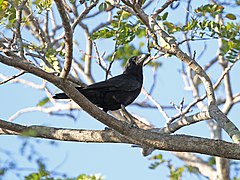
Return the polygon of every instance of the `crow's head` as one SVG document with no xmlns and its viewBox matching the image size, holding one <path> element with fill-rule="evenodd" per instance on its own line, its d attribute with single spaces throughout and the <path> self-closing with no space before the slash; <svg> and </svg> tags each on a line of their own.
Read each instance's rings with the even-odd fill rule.
<svg viewBox="0 0 240 180">
<path fill-rule="evenodd" d="M 142 54 L 138 56 L 134 56 L 130 58 L 127 62 L 127 64 L 126 64 L 124 73 L 131 74 L 139 73 L 141 71 L 142 73 L 142 68 L 144 61 L 151 55 L 149 54 Z"/>
</svg>

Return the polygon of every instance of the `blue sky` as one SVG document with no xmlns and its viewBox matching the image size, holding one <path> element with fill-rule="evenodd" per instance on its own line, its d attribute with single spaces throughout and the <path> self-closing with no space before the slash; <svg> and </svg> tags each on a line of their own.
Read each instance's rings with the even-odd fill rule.
<svg viewBox="0 0 240 180">
<path fill-rule="evenodd" d="M 133 148 L 129 145 L 125 144 L 107 144 L 87 143 L 65 142 L 55 141 L 56 145 L 51 145 L 52 140 L 47 140 L 30 138 L 26 139 L 14 136 L 1 136 L 0 141 L 2 145 L 1 149 L 10 150 L 14 158 L 18 163 L 18 167 L 23 168 L 36 168 L 36 164 L 26 160 L 26 156 L 30 154 L 35 154 L 30 150 L 31 144 L 35 146 L 36 151 L 41 153 L 46 159 L 47 169 L 67 174 L 68 176 L 73 177 L 82 173 L 91 174 L 99 173 L 104 176 L 107 180 L 138 179 L 149 179 L 153 180 L 162 179 L 168 179 L 168 170 L 166 165 L 159 166 L 156 170 L 148 169 L 152 161 L 148 160 L 149 157 L 143 157 L 138 148 Z M 179 75 L 179 71 L 181 67 L 181 62 L 173 57 L 168 58 L 162 58 L 158 60 L 164 65 L 159 69 L 157 83 L 154 93 L 154 97 L 163 105 L 167 105 L 171 102 L 179 103 L 183 96 L 188 103 L 192 100 L 191 92 L 184 91 L 182 79 Z M 0 86 L 1 111 L 0 118 L 7 120 L 12 115 L 17 111 L 23 108 L 35 106 L 43 97 L 45 97 L 44 93 L 23 85 L 8 83 Z M 18 117 L 14 122 L 26 125 L 43 125 L 57 127 L 84 129 L 104 129 L 105 126 L 100 123 L 83 111 L 75 112 L 78 116 L 77 122 L 67 117 L 53 116 L 39 112 L 33 112 L 24 114 Z M 133 106 L 126 108 L 131 112 L 141 115 L 158 127 L 164 126 L 165 122 L 161 114 L 156 110 L 144 109 Z M 181 134 L 187 134 L 202 137 L 211 137 L 207 125 L 204 121 L 181 129 L 176 133 Z M 207 45 L 212 48 L 207 49 L 204 55 L 198 62 L 203 64 L 216 55 L 217 45 L 217 41 L 207 41 Z M 164 159 L 171 159 L 176 168 L 184 164 L 169 152 L 163 151 L 156 151 L 152 154 L 162 153 Z M 144 70 L 144 86 L 149 90 L 152 80 L 152 69 L 147 66 Z M 105 74 L 94 61 L 93 63 L 94 69 L 93 74 L 94 78 L 99 81 L 104 79 Z M 182 4 L 175 12 L 171 11 L 169 19 L 175 19 L 176 17 L 183 17 L 185 12 L 185 4 Z M 12 75 L 19 72 L 0 63 L 0 73 L 7 75 Z M 240 106 L 238 104 L 229 115 L 229 116 L 238 127 L 240 122 L 237 122 L 238 112 Z M 240 67 L 239 62 L 233 69 L 232 78 L 236 84 L 239 79 L 239 72 L 237 71 Z M 203 41 L 192 43 L 194 51 L 201 52 L 204 46 Z M 105 41 L 98 41 L 99 51 L 108 51 L 109 47 L 109 43 L 105 43 Z M 208 72 L 213 81 L 222 73 L 214 68 Z M 36 83 L 41 84 L 41 80 L 29 74 L 25 74 L 21 78 L 32 80 Z M 114 63 L 112 70 L 113 75 L 123 72 L 118 63 Z M 21 154 L 19 150 L 25 140 L 30 144 L 26 149 L 26 154 Z M 184 179 L 199 179 L 199 177 L 184 173 Z M 19 179 L 13 173 L 9 173 L 6 178 L 10 180 Z M 136 101 L 140 101 L 144 99 L 144 95 L 140 95 Z M 234 92 L 239 91 L 239 86 L 234 86 Z M 30 171 L 21 170 L 20 174 L 26 174 Z M 0 151 L 0 156 L 4 159 L 5 155 Z M 227 135 L 223 133 L 226 140 L 230 141 Z M 178 112 L 170 112 L 171 116 Z M 52 92 L 58 88 L 52 87 Z M 84 42 L 81 47 L 84 49 Z M 208 157 L 201 155 L 205 159 Z M 185 50 L 184 45 L 181 49 Z M 33 160 L 37 157 L 33 156 Z"/>
</svg>

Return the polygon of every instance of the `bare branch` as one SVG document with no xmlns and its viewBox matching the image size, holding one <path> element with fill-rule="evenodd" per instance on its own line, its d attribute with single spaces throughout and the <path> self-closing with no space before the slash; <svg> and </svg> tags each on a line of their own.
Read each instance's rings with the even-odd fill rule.
<svg viewBox="0 0 240 180">
<path fill-rule="evenodd" d="M 166 120 L 168 122 L 169 121 L 169 117 L 160 104 L 150 95 L 148 93 L 143 87 L 142 90 L 142 91 L 145 96 L 157 107 L 159 111 Z"/>
<path fill-rule="evenodd" d="M 162 5 L 162 7 L 156 10 L 152 15 L 155 19 L 157 16 L 158 15 L 171 5 L 174 1 L 177 1 L 175 0 L 167 0 L 167 2 L 166 3 Z"/>
<path fill-rule="evenodd" d="M 91 68 L 92 52 L 93 44 L 91 39 L 90 36 L 89 30 L 87 26 L 81 22 L 80 24 L 79 22 L 80 25 L 84 30 L 85 35 L 86 39 L 86 48 L 84 64 L 84 72 L 86 75 L 87 76 L 91 76 Z"/>
<path fill-rule="evenodd" d="M 53 113 L 66 110 L 77 110 L 75 109 L 79 110 L 79 106 L 78 106 L 74 103 L 63 104 L 57 103 L 55 106 L 51 107 L 45 107 L 37 106 L 25 108 L 20 110 L 16 112 L 10 117 L 9 117 L 8 121 L 13 121 L 23 114 L 31 112 L 39 111 L 40 112 L 53 114 Z"/>
<path fill-rule="evenodd" d="M 17 74 L 12 76 L 5 80 L 1 82 L 0 81 L 0 85 L 4 84 L 16 78 L 17 78 L 25 73 L 25 71 L 21 71 Z M 1 73 L 0 75 L 1 77 Z"/>
<path fill-rule="evenodd" d="M 64 66 L 61 72 L 60 77 L 65 78 L 63 79 L 67 78 L 69 72 L 71 67 L 72 61 L 73 42 L 72 41 L 72 29 L 70 25 L 70 22 L 68 18 L 65 10 L 63 4 L 62 0 L 55 0 L 55 2 L 56 4 L 61 17 L 63 26 L 64 27 L 65 35 L 65 59 Z"/>
<path fill-rule="evenodd" d="M 31 130 L 35 131 L 33 137 L 38 137 L 58 140 L 65 141 L 88 142 L 103 143 L 136 143 L 127 138 L 112 130 L 103 131 L 99 130 L 91 130 L 71 129 L 55 128 L 51 127 L 39 126 L 25 126 L 14 123 L 7 122 L 3 120 L 0 120 L 0 134 L 20 134 L 24 132 L 26 133 Z M 212 140 L 204 138 L 195 137 L 183 135 L 166 135 L 153 133 L 149 133 L 155 137 L 151 138 L 155 143 L 155 148 L 163 150 L 192 152 L 196 152 L 200 153 L 213 155 L 220 156 L 233 159 L 240 159 L 240 150 L 239 145 L 222 141 L 216 140 Z M 133 132 L 139 134 L 136 132 L 145 132 L 146 135 L 150 132 L 138 129 L 132 129 Z M 162 143 L 156 143 L 160 141 Z M 145 138 L 147 136 L 142 136 Z"/>
<path fill-rule="evenodd" d="M 47 39 L 45 36 L 45 34 L 43 30 L 40 26 L 40 25 L 36 20 L 33 14 L 28 7 L 29 6 L 24 6 L 23 9 L 24 14 L 27 18 L 26 17 L 26 22 L 29 22 L 24 26 L 28 29 L 29 29 L 30 33 L 34 34 L 34 38 L 35 37 L 40 41 L 43 46 Z M 27 24 L 29 23 L 29 25 Z"/>
<path fill-rule="evenodd" d="M 34 83 L 30 81 L 28 81 L 24 79 L 16 78 L 18 79 L 14 78 L 12 80 L 12 77 L 7 77 L 4 75 L 0 73 L 0 79 L 3 79 L 3 83 L 4 81 L 8 81 L 8 79 L 11 79 L 11 82 L 16 83 L 20 83 L 33 88 L 36 89 L 40 90 L 44 89 L 45 85 L 45 82 L 42 83 L 44 84 L 39 85 Z M 25 70 L 24 72 L 26 73 Z"/>
<path fill-rule="evenodd" d="M 216 90 L 217 86 L 218 88 L 221 82 L 224 78 L 230 71 L 231 69 L 239 59 L 237 59 L 233 62 L 235 63 L 233 63 L 227 67 L 224 68 L 224 70 L 219 78 L 214 85 L 214 90 L 215 88 Z M 232 100 L 232 96 L 231 94 L 231 98 Z"/>
<path fill-rule="evenodd" d="M 102 69 L 106 72 L 107 72 L 107 65 L 105 61 L 104 61 L 102 56 L 100 56 L 97 46 L 95 41 L 93 41 L 93 46 L 95 50 L 97 57 L 98 62 L 97 60 L 97 62 Z M 109 71 L 110 75 L 111 75 L 111 74 Z"/>
<path fill-rule="evenodd" d="M 81 64 L 76 62 L 76 60 L 73 60 L 73 67 L 77 72 L 81 74 L 81 77 L 82 75 L 87 82 L 87 84 L 90 84 L 94 82 L 94 80 L 92 76 L 90 74 L 90 76 L 85 74 L 84 71 L 84 69 Z"/>
<path fill-rule="evenodd" d="M 28 0 L 25 0 L 21 1 L 20 5 L 15 9 L 17 9 L 16 11 L 16 15 L 15 30 L 16 28 L 15 33 L 15 35 L 17 39 L 17 43 L 19 48 L 20 57 L 24 58 L 24 53 L 22 41 L 21 31 L 22 15 L 23 8 L 25 5 L 27 1 Z"/>
<path fill-rule="evenodd" d="M 72 26 L 72 30 L 74 33 L 74 30 L 76 27 L 80 22 L 83 18 L 85 18 L 88 13 L 97 5 L 98 1 L 99 0 L 94 0 L 96 1 L 92 1 L 92 5 L 91 3 L 89 7 L 85 7 L 85 8 L 82 12 L 73 23 Z"/>
<path fill-rule="evenodd" d="M 160 130 L 159 132 L 169 133 L 168 134 L 176 132 L 178 130 L 183 127 L 196 123 L 201 121 L 210 119 L 210 116 L 208 112 L 206 111 L 202 111 L 204 112 L 197 113 L 193 115 L 187 116 L 183 116 L 177 121 L 173 123 L 169 124 L 167 124 L 167 126 L 163 128 L 160 128 Z"/>
</svg>

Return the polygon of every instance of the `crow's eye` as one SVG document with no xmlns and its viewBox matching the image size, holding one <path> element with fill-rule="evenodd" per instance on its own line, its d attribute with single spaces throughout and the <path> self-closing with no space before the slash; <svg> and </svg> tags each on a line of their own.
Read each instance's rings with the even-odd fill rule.
<svg viewBox="0 0 240 180">
<path fill-rule="evenodd" d="M 134 57 L 130 59 L 130 61 L 131 63 L 136 61 L 136 57 Z"/>
<path fill-rule="evenodd" d="M 128 60 L 128 65 L 132 64 L 136 64 L 136 61 L 137 57 L 133 57 Z"/>
</svg>

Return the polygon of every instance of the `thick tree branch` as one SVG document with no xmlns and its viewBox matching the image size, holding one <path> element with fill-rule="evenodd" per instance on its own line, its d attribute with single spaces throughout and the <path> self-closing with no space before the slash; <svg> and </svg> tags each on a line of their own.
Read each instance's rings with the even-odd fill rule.
<svg viewBox="0 0 240 180">
<path fill-rule="evenodd" d="M 36 137 L 58 140 L 65 141 L 88 142 L 103 143 L 132 143 L 140 145 L 142 145 L 134 141 L 130 140 L 129 141 L 129 137 L 126 138 L 118 133 L 112 130 L 86 130 L 57 128 L 41 126 L 25 126 L 14 123 L 4 121 L 0 119 L 0 134 L 18 135 L 25 134 L 25 135 L 29 134 L 29 136 Z M 132 129 L 133 133 L 137 134 L 142 133 L 152 136 L 150 141 L 155 141 L 155 148 L 161 150 L 178 151 L 191 152 L 195 152 L 212 155 L 224 157 L 234 159 L 240 159 L 240 146 L 236 144 L 223 141 L 209 139 L 190 136 L 182 135 L 168 135 L 162 134 L 150 133 L 146 131 L 138 129 Z M 142 137 L 146 137 L 144 134 Z"/>
</svg>

